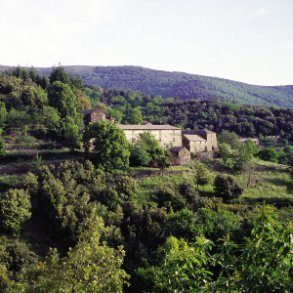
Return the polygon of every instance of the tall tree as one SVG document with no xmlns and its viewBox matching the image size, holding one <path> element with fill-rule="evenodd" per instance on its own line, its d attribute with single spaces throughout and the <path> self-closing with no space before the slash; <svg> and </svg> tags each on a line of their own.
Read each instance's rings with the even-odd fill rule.
<svg viewBox="0 0 293 293">
<path fill-rule="evenodd" d="M 74 117 L 76 115 L 77 111 L 77 98 L 73 92 L 70 86 L 61 82 L 62 81 L 56 81 L 48 87 L 48 92 L 49 104 L 53 107 L 57 108 L 60 113 L 62 118 L 64 118 L 68 116 Z"/>
<path fill-rule="evenodd" d="M 66 73 L 64 68 L 62 67 L 57 67 L 52 70 L 52 71 L 49 78 L 51 84 L 55 82 L 55 81 L 59 81 L 63 83 L 68 84 L 70 80 L 70 78 L 68 74 Z"/>
<path fill-rule="evenodd" d="M 31 204 L 30 199 L 28 194 L 25 190 L 21 189 L 9 189 L 8 191 L 0 195 L 0 228 L 1 232 L 15 233 L 19 231 L 23 223 L 30 218 L 31 214 L 30 210 L 31 208 Z"/>
<path fill-rule="evenodd" d="M 130 115 L 129 120 L 128 118 L 128 123 L 133 124 L 141 124 L 143 122 L 143 118 L 140 108 L 136 107 L 132 109 Z"/>
<path fill-rule="evenodd" d="M 130 153 L 129 144 L 122 130 L 114 124 L 104 121 L 100 121 L 91 124 L 88 130 L 85 135 L 86 143 L 93 139 L 94 152 L 92 156 L 91 156 L 98 165 L 102 167 L 107 171 L 124 171 L 128 169 L 129 165 L 129 161 Z"/>
</svg>

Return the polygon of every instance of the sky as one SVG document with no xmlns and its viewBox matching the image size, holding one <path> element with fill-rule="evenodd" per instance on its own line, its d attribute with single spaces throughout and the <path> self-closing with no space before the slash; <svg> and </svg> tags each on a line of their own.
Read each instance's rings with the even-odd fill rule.
<svg viewBox="0 0 293 293">
<path fill-rule="evenodd" d="M 225 78 L 260 85 L 280 85 L 293 84 L 293 0 L 0 0 L 0 64 L 5 65 L 38 66 L 75 65 L 137 65 L 150 68 L 172 71 L 178 71 Z"/>
</svg>

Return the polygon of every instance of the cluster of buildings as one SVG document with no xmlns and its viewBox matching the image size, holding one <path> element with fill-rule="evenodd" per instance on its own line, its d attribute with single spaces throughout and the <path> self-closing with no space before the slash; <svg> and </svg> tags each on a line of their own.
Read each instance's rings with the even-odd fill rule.
<svg viewBox="0 0 293 293">
<path fill-rule="evenodd" d="M 162 147 L 170 150 L 173 156 L 173 164 L 181 164 L 191 160 L 191 155 L 195 155 L 205 153 L 212 153 L 218 148 L 217 141 L 217 137 L 216 133 L 205 129 L 196 131 L 190 130 L 185 131 L 177 127 L 169 125 L 154 125 L 150 123 L 146 123 L 148 124 L 134 125 L 117 124 L 118 127 L 122 129 L 127 139 L 131 143 L 136 143 L 139 139 L 141 133 L 148 132 L 154 136 L 159 142 Z M 111 117 L 107 116 L 105 112 L 99 109 L 93 109 L 91 110 L 84 111 L 84 122 L 87 124 L 101 120 L 112 122 L 115 122 Z"/>
</svg>

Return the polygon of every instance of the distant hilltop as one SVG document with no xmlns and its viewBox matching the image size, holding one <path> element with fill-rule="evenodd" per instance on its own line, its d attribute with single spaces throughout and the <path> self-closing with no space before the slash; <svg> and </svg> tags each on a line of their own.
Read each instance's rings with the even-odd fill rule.
<svg viewBox="0 0 293 293">
<path fill-rule="evenodd" d="M 103 88 L 123 90 L 139 91 L 147 95 L 157 96 L 158 95 L 165 98 L 172 97 L 183 99 L 194 99 L 206 100 L 217 99 L 227 101 L 234 101 L 239 103 L 264 106 L 271 106 L 287 108 L 293 108 L 293 85 L 283 86 L 258 86 L 220 78 L 191 74 L 180 72 L 172 72 L 157 70 L 134 66 L 64 66 L 65 70 L 69 73 L 80 77 L 84 83 L 94 86 L 99 86 Z M 35 68 L 40 72 L 46 75 L 50 74 L 51 68 Z M 9 69 L 10 67 L 0 65 L 0 71 Z"/>
</svg>

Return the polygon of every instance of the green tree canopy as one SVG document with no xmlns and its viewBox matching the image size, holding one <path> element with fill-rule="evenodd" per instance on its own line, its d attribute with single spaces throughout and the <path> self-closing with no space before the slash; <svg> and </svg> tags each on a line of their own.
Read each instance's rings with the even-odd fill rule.
<svg viewBox="0 0 293 293">
<path fill-rule="evenodd" d="M 14 233 L 19 231 L 23 223 L 30 218 L 31 214 L 30 210 L 31 208 L 31 204 L 30 199 L 28 194 L 25 190 L 21 189 L 9 189 L 7 192 L 0 194 L 0 230 L 3 232 L 7 232 Z"/>
<path fill-rule="evenodd" d="M 238 149 L 239 145 L 240 145 L 239 141 L 239 137 L 235 132 L 231 132 L 226 130 L 222 130 L 222 132 L 218 135 L 218 139 L 219 143 L 225 143 L 231 146 L 232 149 Z"/>
<path fill-rule="evenodd" d="M 60 113 L 62 118 L 64 118 L 68 116 L 75 117 L 75 116 L 77 112 L 77 98 L 73 92 L 70 86 L 61 82 L 62 81 L 55 81 L 49 86 L 48 91 L 49 104 L 53 107 L 57 108 Z"/>
<path fill-rule="evenodd" d="M 107 171 L 111 172 L 116 171 L 124 171 L 128 169 L 129 165 L 129 161 L 130 153 L 129 144 L 125 136 L 123 131 L 116 125 L 112 123 L 105 121 L 99 121 L 91 124 L 85 135 L 85 138 L 87 143 L 93 138 L 94 152 L 91 157 L 93 158 L 96 164 L 102 167 Z"/>
<path fill-rule="evenodd" d="M 151 273 L 154 277 L 154 282 L 155 292 L 202 292 L 208 289 L 211 281 L 212 273 L 209 269 L 209 265 L 212 265 L 212 260 L 208 254 L 214 244 L 203 237 L 197 237 L 194 243 L 190 244 L 183 240 L 179 240 L 175 237 L 171 236 L 167 240 L 165 244 L 161 249 L 163 257 L 159 266 L 152 268 Z"/>
<path fill-rule="evenodd" d="M 225 201 L 235 198 L 239 197 L 242 194 L 243 190 L 237 183 L 232 176 L 219 175 L 215 177 L 214 186 L 216 196 L 222 197 Z"/>
<path fill-rule="evenodd" d="M 68 84 L 70 80 L 70 78 L 68 74 L 66 73 L 64 68 L 59 66 L 59 67 L 54 68 L 51 73 L 49 79 L 51 84 L 55 82 L 55 81 L 59 81 L 65 84 Z"/>
<path fill-rule="evenodd" d="M 143 122 L 143 118 L 140 108 L 136 107 L 132 109 L 130 115 L 129 120 L 128 118 L 128 123 L 133 124 L 141 124 Z"/>
</svg>

